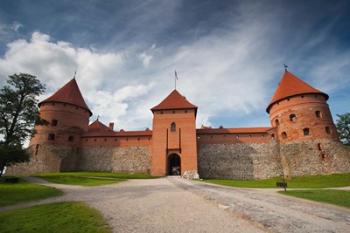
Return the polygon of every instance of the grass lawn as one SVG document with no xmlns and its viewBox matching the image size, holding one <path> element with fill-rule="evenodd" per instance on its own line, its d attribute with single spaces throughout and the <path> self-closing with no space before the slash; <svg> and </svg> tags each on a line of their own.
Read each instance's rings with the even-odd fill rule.
<svg viewBox="0 0 350 233">
<path fill-rule="evenodd" d="M 285 192 L 281 191 L 279 193 L 291 196 L 308 199 L 311 200 L 320 202 L 324 202 L 341 206 L 350 208 L 350 191 L 338 190 L 324 190 L 314 189 L 312 190 L 293 190 Z"/>
<path fill-rule="evenodd" d="M 50 197 L 59 195 L 63 192 L 57 189 L 40 185 L 30 183 L 23 180 L 21 180 L 17 183 L 0 183 L 0 207 L 15 204 L 22 202 L 36 200 Z"/>
<path fill-rule="evenodd" d="M 96 172 L 64 172 L 60 173 L 52 173 L 40 174 L 36 176 L 46 180 L 50 182 L 64 184 L 91 186 L 102 185 L 116 183 L 130 179 L 144 179 L 155 178 L 147 174 L 138 173 L 134 174 L 120 173 Z"/>
<path fill-rule="evenodd" d="M 343 174 L 321 175 L 313 176 L 309 176 L 295 177 L 291 180 L 287 181 L 288 185 L 288 188 L 320 188 L 335 187 L 350 186 L 350 173 L 345 173 Z M 240 180 L 218 179 L 204 179 L 205 183 L 206 182 L 223 185 L 236 187 L 259 188 L 276 188 L 276 181 L 282 181 L 280 177 L 273 178 L 264 180 Z"/>
<path fill-rule="evenodd" d="M 0 213 L 0 228 L 2 233 L 10 233 L 14 232 L 19 233 L 62 233 L 60 232 L 69 233 L 108 233 L 112 231 L 99 213 L 95 210 L 90 208 L 84 204 L 79 202 L 65 202 L 63 203 L 58 203 L 41 205 L 27 208 Z"/>
</svg>

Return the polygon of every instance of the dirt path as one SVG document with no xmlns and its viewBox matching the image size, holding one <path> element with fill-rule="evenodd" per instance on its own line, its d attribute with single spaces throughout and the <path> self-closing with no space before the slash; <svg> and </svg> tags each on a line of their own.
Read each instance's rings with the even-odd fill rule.
<svg viewBox="0 0 350 233">
<path fill-rule="evenodd" d="M 112 227 L 114 232 L 349 232 L 350 226 L 350 210 L 325 204 L 320 204 L 291 197 L 286 197 L 267 189 L 244 189 L 225 187 L 199 182 L 189 181 L 176 177 L 142 180 L 131 180 L 117 184 L 89 187 L 54 184 L 35 178 L 28 178 L 33 182 L 42 184 L 61 189 L 65 194 L 60 197 L 50 198 L 45 200 L 8 207 L 0 208 L 0 211 L 31 206 L 46 203 L 66 201 L 83 201 L 100 211 Z"/>
</svg>

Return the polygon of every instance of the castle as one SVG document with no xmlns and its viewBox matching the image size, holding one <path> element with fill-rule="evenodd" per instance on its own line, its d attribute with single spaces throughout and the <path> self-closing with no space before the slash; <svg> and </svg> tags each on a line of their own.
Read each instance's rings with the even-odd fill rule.
<svg viewBox="0 0 350 233">
<path fill-rule="evenodd" d="M 339 142 L 337 132 L 327 103 L 328 95 L 312 87 L 286 70 L 266 110 L 270 118 L 271 126 L 250 128 L 214 128 L 208 127 L 196 128 L 197 107 L 174 89 L 161 103 L 152 108 L 153 118 L 153 128 L 142 131 L 115 131 L 113 122 L 107 126 L 98 120 L 89 125 L 89 119 L 92 114 L 84 99 L 74 78 L 50 97 L 39 103 L 41 117 L 50 124 L 34 126 L 37 132 L 31 140 L 29 149 L 31 153 L 31 162 L 14 165 L 8 168 L 9 174 L 30 174 L 42 172 L 75 171 L 147 172 L 155 176 L 175 175 L 179 174 L 188 178 L 214 178 L 259 179 L 280 176 L 290 177 L 294 176 L 350 172 L 350 150 Z"/>
</svg>

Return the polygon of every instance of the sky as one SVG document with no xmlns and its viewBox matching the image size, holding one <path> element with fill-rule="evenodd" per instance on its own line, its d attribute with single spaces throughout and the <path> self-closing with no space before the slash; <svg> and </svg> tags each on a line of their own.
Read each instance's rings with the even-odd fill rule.
<svg viewBox="0 0 350 233">
<path fill-rule="evenodd" d="M 178 73 L 177 90 L 198 107 L 197 126 L 254 127 L 270 125 L 266 109 L 284 71 L 283 63 L 288 65 L 288 70 L 308 83 L 330 95 L 329 104 L 333 115 L 350 112 L 350 1 L 302 1 L 298 0 L 286 1 L 183 0 L 147 0 L 101 1 L 93 0 L 75 1 L 37 0 L 33 1 L 1 0 L 0 5 L 0 86 L 4 85 L 8 76 L 14 73 L 29 73 L 38 77 L 46 86 L 46 92 L 39 100 L 46 98 L 71 79 L 77 70 L 76 79 L 83 95 L 93 114 L 89 121 L 93 121 L 98 117 L 104 123 L 115 122 L 117 129 L 138 130 L 153 126 L 151 108 L 156 105 L 174 89 L 174 70 Z"/>
</svg>

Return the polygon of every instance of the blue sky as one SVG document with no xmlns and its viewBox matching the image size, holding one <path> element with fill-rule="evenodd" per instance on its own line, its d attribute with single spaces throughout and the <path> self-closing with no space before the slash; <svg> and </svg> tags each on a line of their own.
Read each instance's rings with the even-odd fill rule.
<svg viewBox="0 0 350 233">
<path fill-rule="evenodd" d="M 0 86 L 11 73 L 28 72 L 37 76 L 47 85 L 47 93 L 39 98 L 43 99 L 71 79 L 76 69 L 78 83 L 88 104 L 94 113 L 93 120 L 99 115 L 104 122 L 114 121 L 119 129 L 142 129 L 151 126 L 152 115 L 149 109 L 160 102 L 173 88 L 174 69 L 179 73 L 178 90 L 199 107 L 197 125 L 234 127 L 269 126 L 269 120 L 265 110 L 283 73 L 283 63 L 288 64 L 289 70 L 299 77 L 330 95 L 329 102 L 333 115 L 350 111 L 350 1 L 344 1 L 190 1 L 157 0 L 123 1 L 30 1 L 2 0 L 0 4 Z"/>
</svg>

